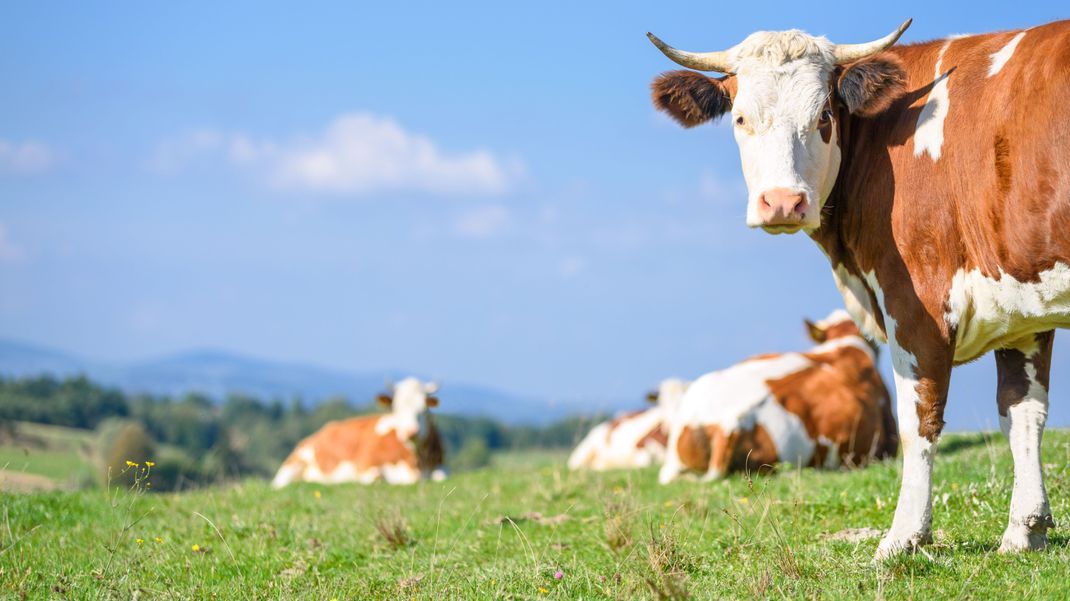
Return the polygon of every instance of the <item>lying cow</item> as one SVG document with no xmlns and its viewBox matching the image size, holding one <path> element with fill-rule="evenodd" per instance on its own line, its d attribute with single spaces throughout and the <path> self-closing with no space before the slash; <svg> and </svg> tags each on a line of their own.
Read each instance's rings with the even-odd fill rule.
<svg viewBox="0 0 1070 601">
<path fill-rule="evenodd" d="M 656 405 L 651 408 L 624 414 L 614 419 L 595 426 L 576 448 L 568 460 L 568 467 L 572 470 L 586 469 L 597 470 L 639 468 L 650 466 L 663 461 L 665 455 L 667 432 L 664 427 L 664 416 L 673 411 L 686 390 L 687 383 L 678 379 L 667 379 L 660 384 L 658 390 L 647 395 L 647 399 Z"/>
<path fill-rule="evenodd" d="M 390 413 L 372 416 L 362 416 L 328 423 L 315 433 L 300 442 L 279 469 L 272 482 L 272 487 L 279 488 L 296 481 L 303 481 L 330 484 L 347 482 L 370 483 L 380 480 L 393 484 L 411 484 L 428 475 L 437 480 L 445 477 L 442 470 L 443 456 L 441 441 L 427 409 L 439 405 L 435 394 L 438 385 L 431 383 L 425 384 L 414 378 L 406 378 L 393 387 L 391 395 L 379 395 L 378 401 L 391 409 Z"/>
<path fill-rule="evenodd" d="M 650 37 L 671 60 L 688 68 L 725 74 L 715 79 L 693 71 L 670 72 L 654 81 L 654 103 L 687 127 L 730 114 L 748 189 L 747 224 L 774 233 L 806 232 L 823 251 L 851 314 L 870 338 L 888 342 L 894 370 L 904 457 L 900 494 L 891 527 L 877 548 L 879 559 L 912 550 L 931 541 L 933 465 L 953 367 L 995 350 L 998 379 L 996 405 L 1015 465 L 1010 513 L 1001 551 L 1044 549 L 1053 518 L 1043 480 L 1041 441 L 1047 416 L 1050 364 L 1055 329 L 1070 327 L 1070 73 L 1070 20 L 1020 30 L 961 36 L 902 46 L 893 46 L 910 22 L 883 38 L 862 44 L 840 44 L 796 30 L 754 33 L 729 50 L 697 53 L 678 50 Z"/>
<path fill-rule="evenodd" d="M 686 471 L 702 474 L 703 479 L 718 479 L 733 471 L 755 471 L 785 461 L 795 465 L 832 468 L 865 465 L 870 459 L 894 456 L 899 442 L 887 390 L 875 364 L 875 352 L 846 312 L 839 310 L 817 324 L 807 322 L 808 331 L 817 345 L 805 353 L 772 354 L 755 357 L 722 371 L 709 373 L 693 382 L 669 420 L 669 450 L 658 479 L 664 485 Z"/>
</svg>

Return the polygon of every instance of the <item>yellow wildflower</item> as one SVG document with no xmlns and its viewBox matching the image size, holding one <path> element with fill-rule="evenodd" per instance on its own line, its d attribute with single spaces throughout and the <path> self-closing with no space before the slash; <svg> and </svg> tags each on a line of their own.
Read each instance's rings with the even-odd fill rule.
<svg viewBox="0 0 1070 601">
<path fill-rule="evenodd" d="M 313 492 L 313 496 L 317 499 L 320 499 L 321 497 L 322 496 L 320 491 L 318 490 L 317 490 Z"/>
<path fill-rule="evenodd" d="M 144 462 L 147 467 L 153 467 L 155 466 L 155 462 L 146 460 L 145 462 Z"/>
<path fill-rule="evenodd" d="M 162 538 L 158 536 L 153 538 L 156 543 L 162 543 L 164 542 Z"/>
<path fill-rule="evenodd" d="M 738 502 L 741 504 L 747 504 L 749 503 L 749 499 L 746 497 L 742 497 L 738 499 Z"/>
<path fill-rule="evenodd" d="M 125 462 L 128 467 L 137 467 L 138 465 L 138 463 L 129 460 L 125 460 L 127 461 Z"/>
<path fill-rule="evenodd" d="M 144 543 L 144 539 L 138 538 L 137 537 L 136 542 L 139 546 L 143 544 Z"/>
<path fill-rule="evenodd" d="M 546 594 L 550 591 L 547 588 L 543 587 L 539 587 L 537 591 L 542 594 Z"/>
<path fill-rule="evenodd" d="M 194 553 L 200 552 L 201 548 L 200 548 L 199 544 L 193 544 L 191 548 Z"/>
<path fill-rule="evenodd" d="M 666 500 L 663 504 L 664 507 L 667 508 L 673 507 L 674 503 L 670 500 Z"/>
</svg>

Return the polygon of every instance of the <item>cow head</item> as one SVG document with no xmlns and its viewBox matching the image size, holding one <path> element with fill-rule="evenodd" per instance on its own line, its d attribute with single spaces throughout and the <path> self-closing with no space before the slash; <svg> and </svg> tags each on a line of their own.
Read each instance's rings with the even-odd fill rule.
<svg viewBox="0 0 1070 601">
<path fill-rule="evenodd" d="M 728 74 L 716 80 L 690 70 L 664 73 L 652 83 L 654 105 L 685 127 L 692 127 L 730 113 L 748 190 L 747 225 L 775 233 L 811 232 L 820 226 L 822 209 L 835 184 L 841 162 L 840 123 L 847 115 L 870 116 L 883 110 L 903 93 L 906 76 L 895 56 L 880 53 L 895 43 L 909 25 L 910 19 L 888 36 L 865 44 L 839 45 L 797 30 L 755 33 L 728 51 L 697 53 L 675 50 L 650 33 L 650 40 L 675 63 L 694 69 Z"/>
<path fill-rule="evenodd" d="M 657 390 L 647 393 L 646 399 L 655 404 L 666 413 L 672 413 L 678 406 L 689 384 L 690 383 L 677 378 L 668 378 L 661 382 Z"/>
<path fill-rule="evenodd" d="M 419 414 L 429 408 L 438 406 L 439 402 L 435 394 L 438 389 L 438 384 L 433 382 L 424 383 L 415 378 L 409 377 L 395 384 L 388 385 L 388 392 L 377 395 L 377 400 L 380 404 L 390 408 L 393 413 Z"/>
<path fill-rule="evenodd" d="M 804 320 L 808 335 L 815 343 L 820 344 L 833 340 L 850 336 L 862 337 L 861 332 L 847 312 L 838 308 L 827 317 L 815 323 L 809 320 Z"/>
</svg>

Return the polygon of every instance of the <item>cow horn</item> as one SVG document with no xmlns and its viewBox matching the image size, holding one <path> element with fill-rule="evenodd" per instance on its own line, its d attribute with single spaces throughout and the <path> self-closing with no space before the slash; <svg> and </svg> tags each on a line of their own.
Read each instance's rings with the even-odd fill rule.
<svg viewBox="0 0 1070 601">
<path fill-rule="evenodd" d="M 673 61 L 682 66 L 701 71 L 714 71 L 724 73 L 732 73 L 728 61 L 728 51 L 695 53 L 679 50 L 668 45 L 648 31 L 647 36 L 660 51 Z"/>
<path fill-rule="evenodd" d="M 907 19 L 899 28 L 886 36 L 870 42 L 859 44 L 837 44 L 834 50 L 836 64 L 846 64 L 872 55 L 882 51 L 892 46 L 912 23 L 912 19 Z"/>
</svg>

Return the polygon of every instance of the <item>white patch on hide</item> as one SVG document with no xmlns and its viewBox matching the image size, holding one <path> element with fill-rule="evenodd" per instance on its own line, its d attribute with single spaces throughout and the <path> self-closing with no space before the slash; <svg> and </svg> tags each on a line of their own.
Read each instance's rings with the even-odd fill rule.
<svg viewBox="0 0 1070 601">
<path fill-rule="evenodd" d="M 927 152 L 934 162 L 939 160 L 944 139 L 944 123 L 949 111 L 950 100 L 949 95 L 949 78 L 950 72 L 946 73 L 941 72 L 943 58 L 952 41 L 948 39 L 940 50 L 934 68 L 934 82 L 924 105 L 918 117 L 914 138 L 914 157 L 920 157 Z"/>
<path fill-rule="evenodd" d="M 948 324 L 957 330 L 955 361 L 970 360 L 997 348 L 1022 348 L 1029 344 L 1034 334 L 1052 329 L 1070 327 L 1070 266 L 1058 262 L 1049 270 L 1039 273 L 1039 282 L 1020 282 L 1001 270 L 999 280 L 987 277 L 976 269 L 967 272 L 961 269 L 954 275 L 949 293 L 945 318 Z"/>
<path fill-rule="evenodd" d="M 988 77 L 992 77 L 999 73 L 1007 63 L 1015 52 L 1016 48 L 1026 33 L 1026 31 L 1022 31 L 1016 35 L 1003 47 L 998 51 L 990 55 L 991 63 L 988 73 Z"/>
</svg>

